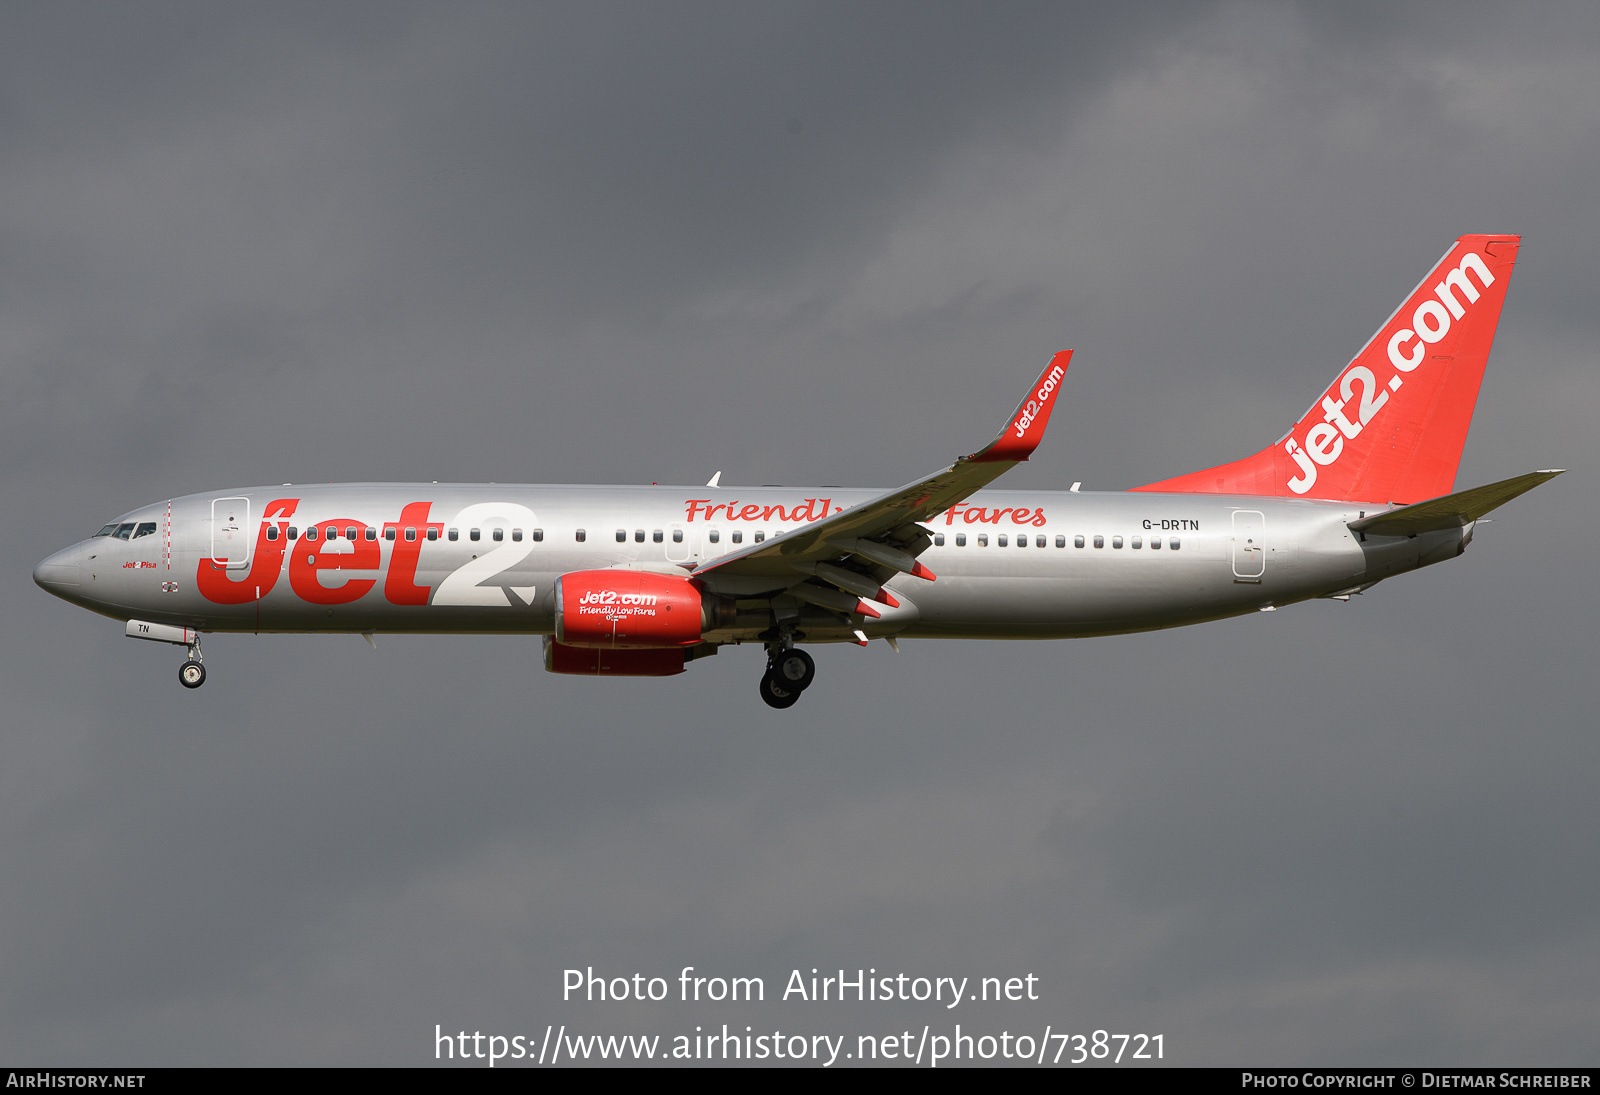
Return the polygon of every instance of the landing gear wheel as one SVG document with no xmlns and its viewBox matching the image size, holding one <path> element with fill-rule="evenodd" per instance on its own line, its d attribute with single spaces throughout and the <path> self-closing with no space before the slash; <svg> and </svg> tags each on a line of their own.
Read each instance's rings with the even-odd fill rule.
<svg viewBox="0 0 1600 1095">
<path fill-rule="evenodd" d="M 759 690 L 762 700 L 770 707 L 777 709 L 786 709 L 794 705 L 799 699 L 800 691 L 778 680 L 770 669 L 761 679 Z"/>
<path fill-rule="evenodd" d="M 813 683 L 816 673 L 815 663 L 809 654 L 797 648 L 790 648 L 779 653 L 771 662 L 769 672 L 785 691 L 803 691 Z"/>
<path fill-rule="evenodd" d="M 200 687 L 206 679 L 206 671 L 204 665 L 197 660 L 189 659 L 182 663 L 179 672 L 180 683 L 186 688 L 193 689 Z"/>
</svg>

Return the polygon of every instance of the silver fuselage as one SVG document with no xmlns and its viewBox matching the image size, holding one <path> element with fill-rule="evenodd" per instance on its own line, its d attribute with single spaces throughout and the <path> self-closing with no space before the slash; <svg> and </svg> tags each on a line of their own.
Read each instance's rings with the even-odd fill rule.
<svg viewBox="0 0 1600 1095">
<path fill-rule="evenodd" d="M 357 483 L 249 488 L 185 496 L 131 511 L 116 524 L 156 527 L 139 536 L 101 535 L 66 548 L 40 564 L 34 576 L 49 592 L 104 615 L 212 632 L 553 633 L 555 580 L 568 572 L 629 566 L 685 575 L 736 548 L 875 497 L 881 491 L 837 488 L 729 488 Z M 1472 526 L 1409 537 L 1358 537 L 1346 525 L 1386 505 L 1224 495 L 986 490 L 924 524 L 937 541 L 919 557 L 938 580 L 899 575 L 886 585 L 902 604 L 861 625 L 868 636 L 1039 639 L 1127 633 L 1196 623 L 1356 590 L 1394 574 L 1457 556 L 1470 539 Z M 762 600 L 782 591 L 783 581 L 704 576 L 711 591 L 738 598 L 737 625 L 705 636 L 712 642 L 751 642 L 772 623 Z M 833 614 L 808 608 L 804 642 L 854 640 L 853 628 Z"/>
</svg>

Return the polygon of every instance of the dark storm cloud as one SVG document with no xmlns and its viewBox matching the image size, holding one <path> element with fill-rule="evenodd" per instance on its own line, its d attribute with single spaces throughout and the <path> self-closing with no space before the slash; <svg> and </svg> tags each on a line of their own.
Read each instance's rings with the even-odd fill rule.
<svg viewBox="0 0 1600 1095">
<path fill-rule="evenodd" d="M 0 759 L 0 944 L 6 1048 L 28 1060 L 419 1062 L 434 1024 L 514 1031 L 559 1021 L 676 1032 L 703 1020 L 900 1030 L 909 1014 L 583 1008 L 554 1001 L 569 964 L 671 973 L 681 964 L 768 976 L 811 965 L 1041 974 L 1049 1003 L 983 1021 L 1165 1030 L 1180 1061 L 1572 1061 L 1593 1058 L 1595 760 L 1587 703 L 1595 372 L 1596 25 L 1588 8 L 968 5 L 584 6 L 17 6 L 0 14 L 0 382 L 9 642 Z M 203 693 L 180 694 L 170 659 L 31 587 L 31 564 L 126 508 L 178 492 L 264 481 L 363 478 L 613 481 L 899 483 L 984 440 L 1049 350 L 1078 347 L 1053 436 L 1016 485 L 1121 487 L 1242 455 L 1277 436 L 1457 234 L 1514 230 L 1527 235 L 1462 468 L 1462 486 L 1554 464 L 1575 471 L 1508 508 L 1462 558 L 1357 598 L 1163 634 L 1064 644 L 907 643 L 905 653 L 824 650 L 820 685 L 784 720 L 757 706 L 750 652 L 729 651 L 673 681 L 578 682 L 537 673 L 535 642 L 487 639 L 217 638 Z"/>
</svg>

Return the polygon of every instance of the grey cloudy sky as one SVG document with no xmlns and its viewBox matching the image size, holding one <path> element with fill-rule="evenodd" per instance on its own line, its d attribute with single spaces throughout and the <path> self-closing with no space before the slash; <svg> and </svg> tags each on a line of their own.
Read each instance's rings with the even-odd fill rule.
<svg viewBox="0 0 1600 1095">
<path fill-rule="evenodd" d="M 1600 1049 L 1600 880 L 1596 880 L 1595 555 L 1600 124 L 1600 10 L 1591 5 L 281 4 L 12 4 L 0 11 L 0 570 L 7 653 L 0 674 L 0 1057 L 32 1063 L 428 1063 L 435 1023 L 455 1030 L 683 1033 L 702 1023 L 849 1034 L 961 1022 L 966 1030 L 1162 1032 L 1170 1061 L 1200 1064 L 1594 1063 Z M 821 651 L 819 685 L 786 714 L 758 703 L 755 653 L 730 651 L 668 681 L 591 682 L 542 674 L 536 639 L 295 637 L 216 637 L 205 690 L 179 690 L 172 655 L 33 587 L 32 564 L 126 509 L 178 494 L 261 482 L 390 479 L 562 482 L 901 483 L 988 439 L 1050 351 L 1078 350 L 1050 437 L 1014 486 L 1124 488 L 1245 455 L 1281 433 L 1458 234 L 1519 231 L 1525 239 L 1458 481 L 1463 487 L 1549 466 L 1573 469 L 1484 525 L 1466 556 L 1358 597 L 1169 633 L 1049 644 L 918 643 Z M 1040 1002 L 979 1008 L 587 1005 L 559 1001 L 562 969 L 590 965 L 611 973 L 763 975 L 773 996 L 793 967 L 1040 977 Z"/>
</svg>

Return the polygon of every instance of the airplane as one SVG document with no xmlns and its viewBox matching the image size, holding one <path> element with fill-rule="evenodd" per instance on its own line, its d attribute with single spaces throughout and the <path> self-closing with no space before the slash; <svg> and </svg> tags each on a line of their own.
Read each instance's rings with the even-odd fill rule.
<svg viewBox="0 0 1600 1095">
<path fill-rule="evenodd" d="M 770 708 L 791 708 L 817 675 L 808 646 L 906 638 L 1049 639 L 1135 633 L 1272 610 L 1315 598 L 1346 600 L 1388 578 L 1461 555 L 1483 516 L 1562 471 L 1538 471 L 1456 493 L 1454 479 L 1521 238 L 1513 235 L 1462 235 L 1290 431 L 1251 457 L 1120 492 L 994 490 L 989 485 L 1035 452 L 1060 396 L 1072 351 L 1056 354 L 994 441 L 935 473 L 893 490 L 721 486 L 719 472 L 703 487 L 370 483 L 238 488 L 173 498 L 128 512 L 36 566 L 34 581 L 55 596 L 125 623 L 125 635 L 185 647 L 179 682 L 192 690 L 206 681 L 202 634 L 356 632 L 375 647 L 377 633 L 540 634 L 547 671 L 594 676 L 670 676 L 729 645 L 760 644 L 767 654 L 758 692 Z"/>
</svg>

